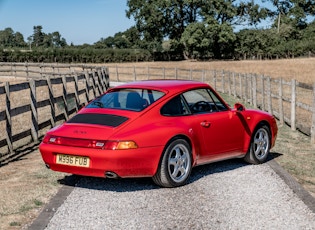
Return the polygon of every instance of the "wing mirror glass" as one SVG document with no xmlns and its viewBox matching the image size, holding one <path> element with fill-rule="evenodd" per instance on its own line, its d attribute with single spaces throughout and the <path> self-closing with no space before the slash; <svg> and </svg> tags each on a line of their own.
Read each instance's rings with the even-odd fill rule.
<svg viewBox="0 0 315 230">
<path fill-rule="evenodd" d="M 240 112 L 245 110 L 244 104 L 243 106 L 241 103 L 236 103 L 234 106 L 235 110 Z"/>
</svg>

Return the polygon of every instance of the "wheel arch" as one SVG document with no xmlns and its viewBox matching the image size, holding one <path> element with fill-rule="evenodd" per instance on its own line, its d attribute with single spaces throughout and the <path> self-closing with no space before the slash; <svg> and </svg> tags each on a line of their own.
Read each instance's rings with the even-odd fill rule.
<svg viewBox="0 0 315 230">
<path fill-rule="evenodd" d="M 270 133 L 269 138 L 269 140 L 271 143 L 272 135 L 271 127 L 268 121 L 267 120 L 263 120 L 261 121 L 260 121 L 256 124 L 252 130 L 251 134 L 247 140 L 246 143 L 246 147 L 244 148 L 248 151 L 250 147 L 250 144 L 255 133 L 259 128 L 265 125 L 266 126 L 267 126 Z"/>
<path fill-rule="evenodd" d="M 159 166 L 162 160 L 163 156 L 163 155 L 166 150 L 166 149 L 169 145 L 171 143 L 176 140 L 181 139 L 186 140 L 191 149 L 192 159 L 192 166 L 196 165 L 195 164 L 196 155 L 194 149 L 194 147 L 192 141 L 187 135 L 181 134 L 177 134 L 169 139 L 166 143 L 160 156 L 159 162 Z M 157 167 L 155 171 L 156 173 L 158 166 Z"/>
</svg>

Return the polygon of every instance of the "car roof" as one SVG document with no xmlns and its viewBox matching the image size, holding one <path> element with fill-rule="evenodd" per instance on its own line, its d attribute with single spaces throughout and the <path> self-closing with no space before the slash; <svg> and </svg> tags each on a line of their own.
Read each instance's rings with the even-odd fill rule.
<svg viewBox="0 0 315 230">
<path fill-rule="evenodd" d="M 195 88 L 208 87 L 209 87 L 209 85 L 205 83 L 191 80 L 166 80 L 162 79 L 164 80 L 152 80 L 136 81 L 128 83 L 115 87 L 116 89 L 119 88 L 143 88 L 152 89 L 160 91 L 176 92 L 183 91 Z"/>
</svg>

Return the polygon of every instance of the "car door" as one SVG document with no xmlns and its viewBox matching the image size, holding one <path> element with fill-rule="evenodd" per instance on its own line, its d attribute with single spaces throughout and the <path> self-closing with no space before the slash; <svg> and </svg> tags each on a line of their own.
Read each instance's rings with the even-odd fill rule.
<svg viewBox="0 0 315 230">
<path fill-rule="evenodd" d="M 196 89 L 184 93 L 183 95 L 189 106 L 192 114 L 191 117 L 199 130 L 200 137 L 202 145 L 201 148 L 202 150 L 199 156 L 201 161 L 205 160 L 218 159 L 239 154 L 242 149 L 244 141 L 244 127 L 236 112 L 229 109 L 214 92 L 209 89 Z"/>
</svg>

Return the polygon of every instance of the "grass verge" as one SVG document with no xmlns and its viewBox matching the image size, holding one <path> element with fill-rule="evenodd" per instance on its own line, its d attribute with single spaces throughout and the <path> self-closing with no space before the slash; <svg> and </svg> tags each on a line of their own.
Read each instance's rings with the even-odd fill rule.
<svg viewBox="0 0 315 230">
<path fill-rule="evenodd" d="M 22 157 L 15 161 L 1 167 L 0 168 L 0 182 L 1 186 L 0 193 L 0 229 L 3 230 L 19 229 L 23 228 L 35 218 L 36 218 L 45 204 L 49 202 L 50 198 L 57 192 L 62 185 L 60 181 L 64 178 L 66 174 L 54 172 L 45 167 L 38 150 L 35 150 L 30 153 Z"/>
</svg>

